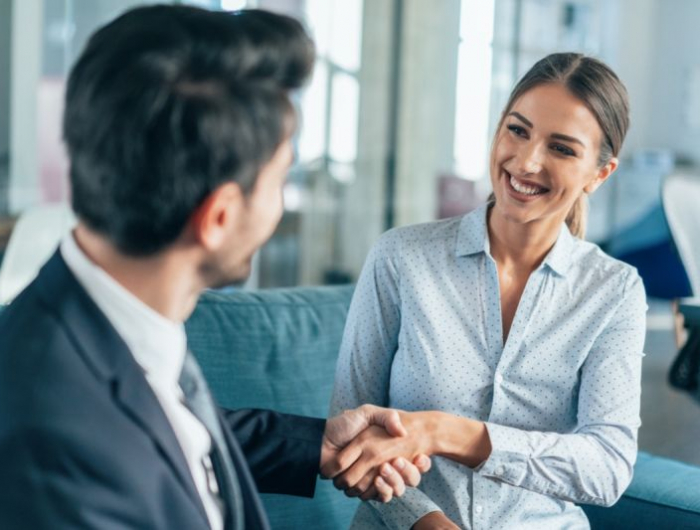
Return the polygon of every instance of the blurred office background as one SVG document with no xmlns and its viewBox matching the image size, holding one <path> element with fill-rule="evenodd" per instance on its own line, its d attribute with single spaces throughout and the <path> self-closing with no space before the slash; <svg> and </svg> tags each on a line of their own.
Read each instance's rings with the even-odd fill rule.
<svg viewBox="0 0 700 530">
<path fill-rule="evenodd" d="M 314 79 L 296 99 L 304 119 L 296 141 L 297 159 L 285 189 L 286 212 L 274 238 L 259 252 L 248 288 L 353 282 L 371 245 L 386 228 L 461 214 L 481 202 L 489 192 L 488 155 L 495 124 L 514 82 L 537 60 L 552 51 L 581 51 L 599 57 L 612 66 L 629 88 L 633 119 L 618 172 L 592 199 L 589 238 L 617 257 L 638 267 L 651 297 L 641 440 L 642 448 L 700 464 L 700 407 L 666 387 L 666 372 L 675 352 L 670 300 L 691 294 L 688 280 L 671 241 L 660 198 L 662 180 L 671 173 L 700 174 L 700 33 L 700 1 L 694 0 L 191 0 L 177 2 L 224 10 L 257 7 L 283 12 L 303 20 L 317 41 L 318 57 Z M 67 164 L 60 138 L 62 99 L 67 73 L 92 31 L 127 8 L 146 2 L 127 0 L 0 0 L 0 256 L 18 219 L 24 212 L 68 203 Z M 38 247 L 40 238 L 28 237 L 27 245 Z"/>
</svg>

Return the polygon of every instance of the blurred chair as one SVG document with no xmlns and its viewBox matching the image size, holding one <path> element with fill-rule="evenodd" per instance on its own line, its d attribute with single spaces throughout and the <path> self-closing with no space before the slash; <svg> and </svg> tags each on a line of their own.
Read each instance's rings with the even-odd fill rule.
<svg viewBox="0 0 700 530">
<path fill-rule="evenodd" d="M 62 237 L 72 229 L 76 222 L 75 217 L 68 204 L 50 204 L 31 208 L 21 215 L 13 230 L 0 267 L 0 304 L 6 304 L 12 301 L 36 276 L 39 270 L 56 249 Z"/>
<path fill-rule="evenodd" d="M 453 174 L 443 174 L 438 176 L 438 219 L 443 219 L 451 217 L 461 216 L 472 211 L 484 203 L 486 199 L 486 194 L 482 195 L 477 188 L 476 182 Z"/>
<path fill-rule="evenodd" d="M 678 310 L 683 317 L 685 327 L 688 331 L 688 337 L 680 351 L 670 370 L 669 379 L 672 386 L 690 393 L 696 400 L 700 401 L 700 174 L 676 173 L 667 176 L 663 183 L 662 196 L 664 210 L 674 242 L 684 266 L 693 294 L 693 298 L 680 299 Z"/>
<path fill-rule="evenodd" d="M 700 297 L 700 174 L 678 173 L 672 173 L 666 177 L 663 183 L 662 196 L 664 211 L 676 246 L 682 261 L 692 288 L 693 296 Z"/>
</svg>

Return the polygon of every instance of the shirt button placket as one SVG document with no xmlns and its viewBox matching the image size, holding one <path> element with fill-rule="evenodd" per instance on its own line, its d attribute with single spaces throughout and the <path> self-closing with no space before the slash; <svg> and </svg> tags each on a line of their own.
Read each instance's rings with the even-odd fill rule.
<svg viewBox="0 0 700 530">
<path fill-rule="evenodd" d="M 472 496 L 472 529 L 475 530 L 484 528 L 483 515 L 484 511 L 484 507 L 481 499 L 485 496 L 482 494 L 483 484 L 481 484 L 481 477 L 475 474 L 474 476 Z"/>
<path fill-rule="evenodd" d="M 475 502 L 473 506 L 473 529 L 475 530 L 479 529 L 484 528 L 483 517 L 484 507 L 480 504 Z"/>
</svg>

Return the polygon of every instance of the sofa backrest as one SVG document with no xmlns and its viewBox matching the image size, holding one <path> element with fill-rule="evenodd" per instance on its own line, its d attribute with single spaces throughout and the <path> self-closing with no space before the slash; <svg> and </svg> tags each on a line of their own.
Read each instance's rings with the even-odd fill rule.
<svg viewBox="0 0 700 530">
<path fill-rule="evenodd" d="M 254 291 L 236 291 L 231 293 L 209 292 L 202 296 L 194 313 L 186 324 L 189 348 L 196 356 L 219 404 L 227 408 L 266 408 L 284 412 L 317 417 L 327 417 L 333 383 L 336 361 L 353 287 L 342 287 L 318 287 Z M 273 529 L 301 529 L 337 530 L 348 527 L 357 506 L 357 500 L 347 498 L 327 481 L 319 481 L 314 499 L 297 498 L 279 495 L 262 495 Z"/>
</svg>

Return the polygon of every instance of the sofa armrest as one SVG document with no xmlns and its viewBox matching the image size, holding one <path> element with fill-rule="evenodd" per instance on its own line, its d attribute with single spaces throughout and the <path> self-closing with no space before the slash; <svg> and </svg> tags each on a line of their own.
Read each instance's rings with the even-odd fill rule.
<svg viewBox="0 0 700 530">
<path fill-rule="evenodd" d="M 592 530 L 599 530 L 623 528 L 647 529 L 676 528 L 700 528 L 700 496 L 697 491 L 700 486 L 700 467 L 640 452 L 638 458 L 632 483 L 621 499 L 613 507 L 607 508 L 592 506 L 582 506 L 589 518 Z"/>
</svg>

